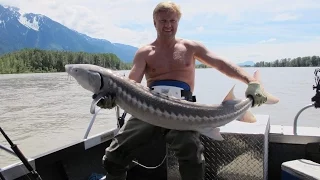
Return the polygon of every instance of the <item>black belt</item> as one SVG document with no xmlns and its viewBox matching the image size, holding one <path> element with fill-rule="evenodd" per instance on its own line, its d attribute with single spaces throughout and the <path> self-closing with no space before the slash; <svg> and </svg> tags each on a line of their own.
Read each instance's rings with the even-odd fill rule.
<svg viewBox="0 0 320 180">
<path fill-rule="evenodd" d="M 196 96 L 193 96 L 191 91 L 185 90 L 181 90 L 181 95 L 183 98 L 184 96 L 187 101 L 196 102 Z"/>
</svg>

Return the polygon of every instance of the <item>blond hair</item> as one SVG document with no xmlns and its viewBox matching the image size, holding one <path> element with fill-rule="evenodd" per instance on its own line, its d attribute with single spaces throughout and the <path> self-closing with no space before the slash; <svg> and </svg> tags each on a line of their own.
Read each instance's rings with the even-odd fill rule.
<svg viewBox="0 0 320 180">
<path fill-rule="evenodd" d="M 156 15 L 158 14 L 156 13 L 167 11 L 172 11 L 178 14 L 178 19 L 180 19 L 181 15 L 182 14 L 179 6 L 175 3 L 170 1 L 165 1 L 167 2 L 162 2 L 158 4 L 155 8 L 153 12 L 153 16 L 154 20 Z"/>
</svg>

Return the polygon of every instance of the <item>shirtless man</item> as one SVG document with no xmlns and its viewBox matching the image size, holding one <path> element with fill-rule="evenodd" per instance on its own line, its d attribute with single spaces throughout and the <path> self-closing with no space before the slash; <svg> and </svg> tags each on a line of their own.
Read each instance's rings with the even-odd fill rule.
<svg viewBox="0 0 320 180">
<path fill-rule="evenodd" d="M 128 77 L 140 83 L 145 74 L 148 87 L 152 88 L 156 85 L 168 85 L 182 88 L 187 92 L 191 92 L 184 99 L 192 101 L 190 97 L 194 89 L 195 69 L 195 63 L 196 59 L 216 69 L 230 77 L 235 78 L 247 84 L 246 96 L 250 95 L 254 98 L 254 102 L 253 106 L 258 106 L 267 101 L 266 98 L 261 92 L 259 83 L 255 82 L 254 78 L 250 76 L 242 69 L 236 65 L 226 60 L 219 57 L 210 51 L 202 44 L 195 41 L 183 39 L 179 39 L 175 37 L 181 15 L 180 9 L 175 3 L 169 2 L 162 2 L 157 5 L 153 13 L 154 25 L 157 32 L 157 37 L 155 41 L 140 48 L 137 52 L 133 61 L 133 66 Z M 135 156 L 141 146 L 148 143 L 154 138 L 164 138 L 166 141 L 175 152 L 177 159 L 178 157 L 180 174 L 183 180 L 200 180 L 204 179 L 204 166 L 203 147 L 201 143 L 199 133 L 191 131 L 181 131 L 165 129 L 151 125 L 133 117 L 131 117 L 124 125 L 115 137 L 103 156 L 103 163 L 107 173 L 107 180 L 124 180 L 126 177 L 126 168 Z M 99 103 L 102 108 L 104 103 Z"/>
</svg>

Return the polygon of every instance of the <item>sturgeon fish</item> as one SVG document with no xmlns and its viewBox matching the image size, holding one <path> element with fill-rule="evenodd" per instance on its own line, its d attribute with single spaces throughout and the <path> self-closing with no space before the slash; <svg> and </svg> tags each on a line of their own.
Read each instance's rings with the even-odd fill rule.
<svg viewBox="0 0 320 180">
<path fill-rule="evenodd" d="M 202 134 L 215 140 L 223 140 L 219 127 L 223 126 L 237 119 L 245 118 L 248 114 L 253 102 L 252 98 L 240 99 L 235 99 L 233 93 L 233 87 L 221 104 L 213 105 L 209 105 L 196 102 L 191 102 L 153 91 L 149 88 L 126 77 L 110 69 L 90 64 L 67 64 L 65 67 L 66 72 L 71 76 L 85 89 L 97 95 L 94 99 L 91 106 L 91 113 L 94 114 L 96 103 L 104 96 L 113 94 L 115 99 L 115 103 L 126 112 L 139 119 L 153 125 L 169 129 L 182 130 L 190 130 L 197 131 Z M 276 104 L 279 100 L 270 94 L 266 93 L 268 99 L 266 104 Z M 257 70 L 254 75 L 258 77 Z"/>
</svg>

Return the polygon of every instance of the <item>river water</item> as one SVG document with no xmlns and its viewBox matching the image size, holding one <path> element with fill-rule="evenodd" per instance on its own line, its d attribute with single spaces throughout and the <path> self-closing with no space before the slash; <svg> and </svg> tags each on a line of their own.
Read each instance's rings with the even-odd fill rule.
<svg viewBox="0 0 320 180">
<path fill-rule="evenodd" d="M 31 157 L 71 143 L 83 138 L 84 134 L 92 117 L 89 111 L 91 103 L 91 93 L 85 90 L 73 79 L 68 77 L 66 73 L 40 73 L 38 74 L 22 74 L 0 75 L 0 125 L 13 142 L 17 144 L 26 157 Z M 316 94 L 312 87 L 315 83 L 314 78 L 314 67 L 300 68 L 295 68 L 287 67 L 285 68 L 245 68 L 251 75 L 255 70 L 259 70 L 261 74 L 261 80 L 266 90 L 279 98 L 280 102 L 275 105 L 264 105 L 260 107 L 252 109 L 253 113 L 270 115 L 271 124 L 284 125 L 292 125 L 294 117 L 299 110 L 306 105 L 311 103 L 311 98 Z M 198 102 L 209 104 L 217 104 L 221 102 L 229 90 L 235 85 L 235 95 L 239 98 L 244 98 L 244 94 L 246 85 L 239 81 L 229 78 L 213 69 L 196 69 L 196 76 L 195 93 Z M 115 109 L 110 110 L 101 110 L 91 130 L 90 135 L 111 129 L 116 126 L 116 120 Z M 320 126 L 320 110 L 314 108 L 310 108 L 302 113 L 299 119 L 298 126 Z M 18 161 L 18 159 L 0 149 L 0 168 Z M 3 137 L 0 134 L 0 144 L 10 147 Z M 127 75 L 129 71 L 122 71 L 120 72 Z M 141 83 L 145 84 L 145 80 Z"/>
</svg>

